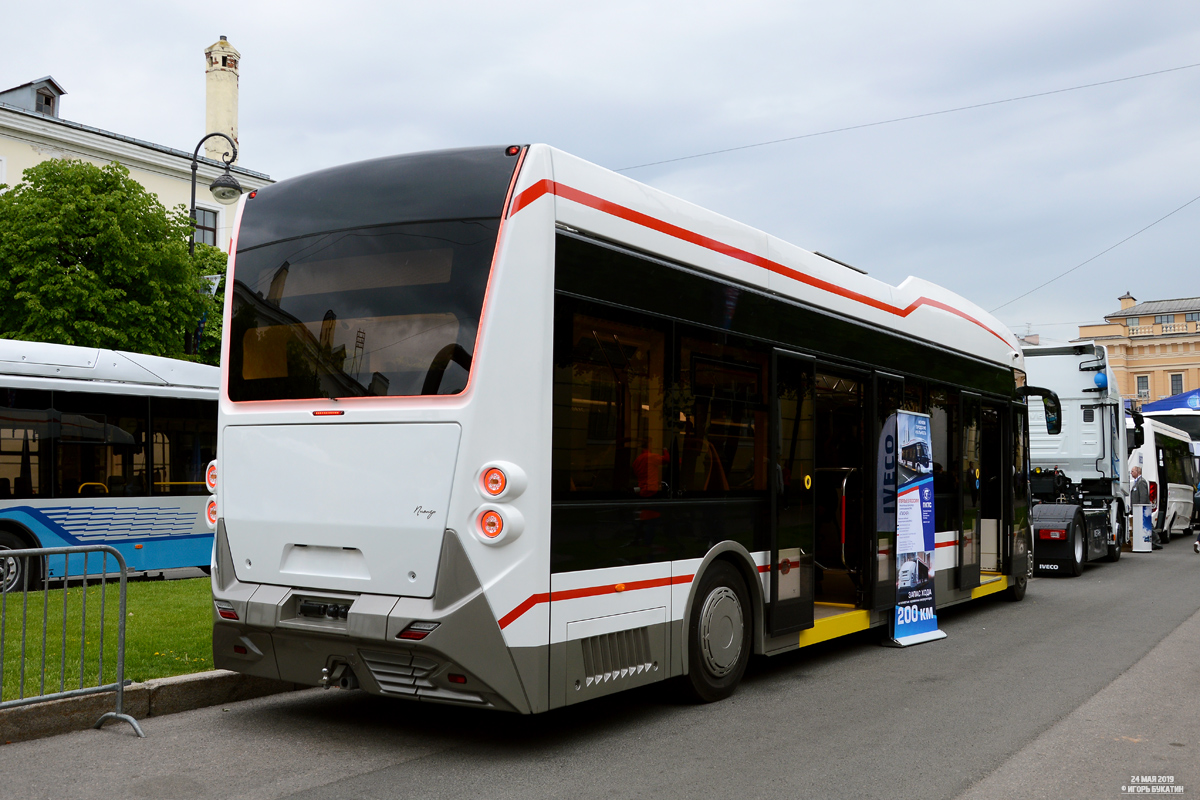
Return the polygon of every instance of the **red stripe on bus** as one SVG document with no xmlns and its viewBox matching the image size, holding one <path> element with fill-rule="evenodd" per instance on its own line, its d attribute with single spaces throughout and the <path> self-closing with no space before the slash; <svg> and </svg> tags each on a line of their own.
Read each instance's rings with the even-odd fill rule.
<svg viewBox="0 0 1200 800">
<path fill-rule="evenodd" d="M 536 594 L 532 595 L 499 620 L 499 625 L 502 630 L 539 603 L 558 601 L 611 594 L 628 591 L 689 583 L 695 578 L 694 574 L 673 577 L 624 582 L 620 584 L 607 584 L 598 586 Z"/>
<path fill-rule="evenodd" d="M 918 308 L 927 305 L 950 313 L 976 325 L 1002 341 L 1009 349 L 1014 349 L 1010 342 L 980 321 L 960 310 L 941 302 L 921 296 L 904 309 L 795 270 L 781 264 L 645 214 L 548 179 L 542 179 L 520 193 L 513 202 L 512 211 L 513 215 L 547 194 L 558 196 L 678 239 L 713 251 L 836 295 L 906 319 Z"/>
<path fill-rule="evenodd" d="M 935 544 L 935 548 L 938 548 L 952 546 L 957 546 L 957 541 L 951 540 L 952 541 L 940 542 Z"/>
</svg>

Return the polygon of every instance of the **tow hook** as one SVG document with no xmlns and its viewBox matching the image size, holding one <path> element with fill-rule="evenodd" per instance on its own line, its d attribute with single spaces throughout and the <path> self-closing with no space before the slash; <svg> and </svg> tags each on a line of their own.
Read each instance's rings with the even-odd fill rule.
<svg viewBox="0 0 1200 800">
<path fill-rule="evenodd" d="M 359 688 L 359 683 L 354 673 L 346 663 L 336 663 L 332 671 L 327 667 L 322 669 L 322 675 L 319 684 L 322 688 L 328 689 L 337 686 L 342 689 L 350 690 Z"/>
</svg>

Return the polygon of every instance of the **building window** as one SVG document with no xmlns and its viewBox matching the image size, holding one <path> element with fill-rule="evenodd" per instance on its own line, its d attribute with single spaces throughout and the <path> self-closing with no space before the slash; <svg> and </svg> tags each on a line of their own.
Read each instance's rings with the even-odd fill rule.
<svg viewBox="0 0 1200 800">
<path fill-rule="evenodd" d="M 54 115 L 54 97 L 50 94 L 45 92 L 39 91 L 36 96 L 36 111 L 43 114 Z"/>
<path fill-rule="evenodd" d="M 1181 394 L 1184 390 L 1183 378 L 1183 374 L 1170 374 L 1170 394 L 1173 395 Z"/>
<path fill-rule="evenodd" d="M 1174 323 L 1175 318 L 1173 314 L 1168 315 L 1159 315 L 1155 316 L 1155 324 L 1170 324 Z"/>
<path fill-rule="evenodd" d="M 1185 314 L 1185 321 L 1189 322 L 1193 322 L 1200 321 L 1200 312 L 1190 312 Z M 2 179 L 2 173 L 0 173 L 0 179 Z"/>
<path fill-rule="evenodd" d="M 1139 318 L 1135 317 L 1127 318 L 1127 325 L 1130 327 L 1137 327 L 1139 324 Z"/>
<path fill-rule="evenodd" d="M 195 240 L 201 243 L 216 246 L 217 217 L 217 212 L 208 209 L 196 208 L 196 225 Z"/>
<path fill-rule="evenodd" d="M 1136 376 L 1137 394 L 1139 398 L 1149 398 L 1149 376 L 1145 375 Z"/>
</svg>

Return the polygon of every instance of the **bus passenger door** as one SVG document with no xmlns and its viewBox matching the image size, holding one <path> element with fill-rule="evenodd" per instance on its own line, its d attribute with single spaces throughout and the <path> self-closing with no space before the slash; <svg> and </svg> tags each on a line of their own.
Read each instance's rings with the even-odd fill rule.
<svg viewBox="0 0 1200 800">
<path fill-rule="evenodd" d="M 962 590 L 980 586 L 981 538 L 981 517 L 982 459 L 983 455 L 981 421 L 981 404 L 979 396 L 964 392 L 962 396 L 962 436 L 961 481 L 960 485 L 962 514 L 957 547 L 958 552 L 956 588 Z"/>
<path fill-rule="evenodd" d="M 773 353 L 771 397 L 772 419 L 771 451 L 772 479 L 772 523 L 770 549 L 770 607 L 768 618 L 770 634 L 777 635 L 813 627 L 814 535 L 814 380 L 815 364 L 813 360 L 778 350 Z"/>
</svg>

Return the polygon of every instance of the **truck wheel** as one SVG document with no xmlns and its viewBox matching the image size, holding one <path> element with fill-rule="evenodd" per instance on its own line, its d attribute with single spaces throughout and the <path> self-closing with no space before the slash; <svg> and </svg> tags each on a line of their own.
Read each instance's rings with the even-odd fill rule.
<svg viewBox="0 0 1200 800">
<path fill-rule="evenodd" d="M 1077 518 L 1072 524 L 1070 528 L 1072 539 L 1072 559 L 1066 571 L 1069 577 L 1077 577 L 1082 574 L 1082 566 L 1085 559 L 1085 545 L 1082 528 Z"/>
<path fill-rule="evenodd" d="M 726 698 L 734 692 L 746 669 L 752 647 L 751 630 L 751 606 L 744 582 L 734 567 L 725 561 L 717 560 L 710 565 L 697 588 L 688 625 L 688 662 L 687 687 L 694 699 L 703 702 L 712 702 Z"/>
<path fill-rule="evenodd" d="M 4 577 L 0 586 L 0 592 L 21 592 L 25 587 L 26 577 L 25 573 L 28 568 L 28 591 L 41 589 L 44 563 L 44 559 L 35 557 L 19 558 L 8 558 L 3 556 L 3 551 L 12 550 L 29 549 L 29 545 L 14 533 L 0 529 L 0 564 L 3 568 Z"/>
</svg>

